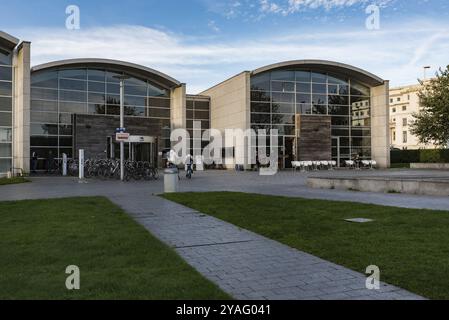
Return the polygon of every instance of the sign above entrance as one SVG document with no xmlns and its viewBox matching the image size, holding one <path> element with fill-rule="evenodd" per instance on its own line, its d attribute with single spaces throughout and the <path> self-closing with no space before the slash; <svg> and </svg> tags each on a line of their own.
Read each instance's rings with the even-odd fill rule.
<svg viewBox="0 0 449 320">
<path fill-rule="evenodd" d="M 128 142 L 129 138 L 130 138 L 130 134 L 128 133 L 116 133 L 116 141 L 119 142 Z"/>
<path fill-rule="evenodd" d="M 133 143 L 155 143 L 156 141 L 157 140 L 153 137 L 147 136 L 130 136 L 128 140 L 128 142 Z"/>
</svg>

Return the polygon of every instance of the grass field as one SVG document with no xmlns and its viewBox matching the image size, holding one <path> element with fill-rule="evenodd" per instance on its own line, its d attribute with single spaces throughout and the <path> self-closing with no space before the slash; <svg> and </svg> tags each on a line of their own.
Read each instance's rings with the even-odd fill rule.
<svg viewBox="0 0 449 320">
<path fill-rule="evenodd" d="M 2 185 L 6 185 L 17 184 L 30 182 L 30 180 L 20 177 L 16 177 L 18 178 L 13 178 L 9 179 L 5 178 L 0 178 L 0 186 Z"/>
<path fill-rule="evenodd" d="M 225 299 L 230 298 L 213 284 L 204 278 L 185 262 L 172 250 L 157 240 L 116 206 L 105 198 L 72 198 L 68 199 L 10 202 L 0 202 L 0 299 L 178 299 Z M 68 265 L 77 265 L 81 270 L 81 291 L 68 291 L 65 286 L 66 277 L 65 270 Z"/>
<path fill-rule="evenodd" d="M 167 199 L 172 200 L 288 245 L 363 273 L 368 265 L 378 265 L 381 271 L 381 280 L 398 286 L 429 298 L 438 299 L 449 299 L 449 212 L 425 210 L 416 210 L 355 203 L 315 200 L 235 193 L 186 193 L 165 195 Z M 343 220 L 350 218 L 366 218 L 375 219 L 373 223 L 361 224 L 349 223 Z"/>
</svg>

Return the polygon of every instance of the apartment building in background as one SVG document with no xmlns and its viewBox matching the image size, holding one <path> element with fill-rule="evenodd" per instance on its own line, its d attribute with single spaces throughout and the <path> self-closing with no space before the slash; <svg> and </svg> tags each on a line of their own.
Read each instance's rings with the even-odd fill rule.
<svg viewBox="0 0 449 320">
<path fill-rule="evenodd" d="M 420 103 L 419 92 L 422 88 L 421 84 L 398 87 L 390 89 L 390 129 L 391 147 L 394 149 L 408 150 L 425 149 L 434 149 L 436 145 L 430 144 L 424 144 L 420 143 L 418 137 L 411 133 L 411 124 L 415 121 L 414 114 L 420 112 L 421 108 Z"/>
</svg>

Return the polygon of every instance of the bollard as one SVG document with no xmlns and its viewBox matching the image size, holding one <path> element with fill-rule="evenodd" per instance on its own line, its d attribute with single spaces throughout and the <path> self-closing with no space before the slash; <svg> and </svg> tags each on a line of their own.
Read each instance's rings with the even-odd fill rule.
<svg viewBox="0 0 449 320">
<path fill-rule="evenodd" d="M 63 153 L 63 176 L 67 176 L 67 169 L 68 161 L 67 154 Z"/>
<path fill-rule="evenodd" d="M 81 181 L 84 180 L 85 175 L 84 174 L 84 163 L 85 159 L 84 158 L 85 154 L 83 149 L 80 149 L 79 152 L 79 178 Z"/>
<path fill-rule="evenodd" d="M 169 168 L 164 170 L 164 192 L 167 193 L 174 193 L 178 192 L 178 169 L 176 168 Z"/>
</svg>

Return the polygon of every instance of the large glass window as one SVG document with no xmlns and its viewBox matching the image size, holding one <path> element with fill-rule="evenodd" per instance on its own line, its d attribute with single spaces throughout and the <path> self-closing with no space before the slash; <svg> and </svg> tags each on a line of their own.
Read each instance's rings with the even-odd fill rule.
<svg viewBox="0 0 449 320">
<path fill-rule="evenodd" d="M 194 134 L 198 134 L 201 138 L 206 130 L 210 128 L 210 102 L 208 99 L 197 97 L 187 97 L 187 129 L 191 135 L 189 140 L 191 152 L 191 154 L 198 153 L 202 154 L 202 151 L 209 142 L 205 142 L 197 141 L 196 146 L 200 146 L 200 148 L 195 148 L 194 141 Z M 201 121 L 201 127 L 195 132 L 193 125 L 194 121 Z"/>
<path fill-rule="evenodd" d="M 80 68 L 62 68 L 35 72 L 31 76 L 31 151 L 37 153 L 40 160 L 43 164 L 50 151 L 54 157 L 61 158 L 63 153 L 73 154 L 72 146 L 73 142 L 73 114 L 84 114 L 118 116 L 120 112 L 120 86 L 118 77 L 124 73 L 115 70 Z M 149 80 L 131 77 L 125 81 L 125 115 L 129 117 L 139 117 L 152 118 L 170 123 L 170 92 Z M 3 85 L 0 79 L 0 112 L 10 110 L 10 98 L 4 97 L 2 93 L 10 93 L 10 83 Z M 0 129 L 3 122 L 7 123 L 9 118 L 0 116 Z M 4 74 L 4 69 L 0 69 L 0 75 Z M 169 134 L 165 138 L 169 139 Z"/>
<path fill-rule="evenodd" d="M 5 50 L 0 47 L 0 65 L 7 66 L 11 66 L 12 64 L 12 54 L 10 51 L 6 50 Z"/>
<path fill-rule="evenodd" d="M 251 125 L 253 129 L 263 128 L 268 129 L 278 129 L 281 136 L 280 141 L 280 149 L 287 148 L 282 144 L 287 140 L 295 136 L 295 114 L 319 115 L 330 115 L 332 119 L 332 130 L 333 142 L 339 140 L 341 161 L 359 154 L 363 158 L 371 158 L 371 111 L 370 88 L 352 79 L 342 76 L 309 70 L 275 70 L 254 76 L 251 80 Z M 336 158 L 338 153 L 334 152 Z"/>
<path fill-rule="evenodd" d="M 12 81 L 13 77 L 12 58 L 12 52 L 0 48 L 0 176 L 3 176 L 12 169 L 12 143 L 13 139 L 12 132 L 12 121 L 13 103 L 12 99 L 13 93 L 13 85 Z"/>
</svg>

